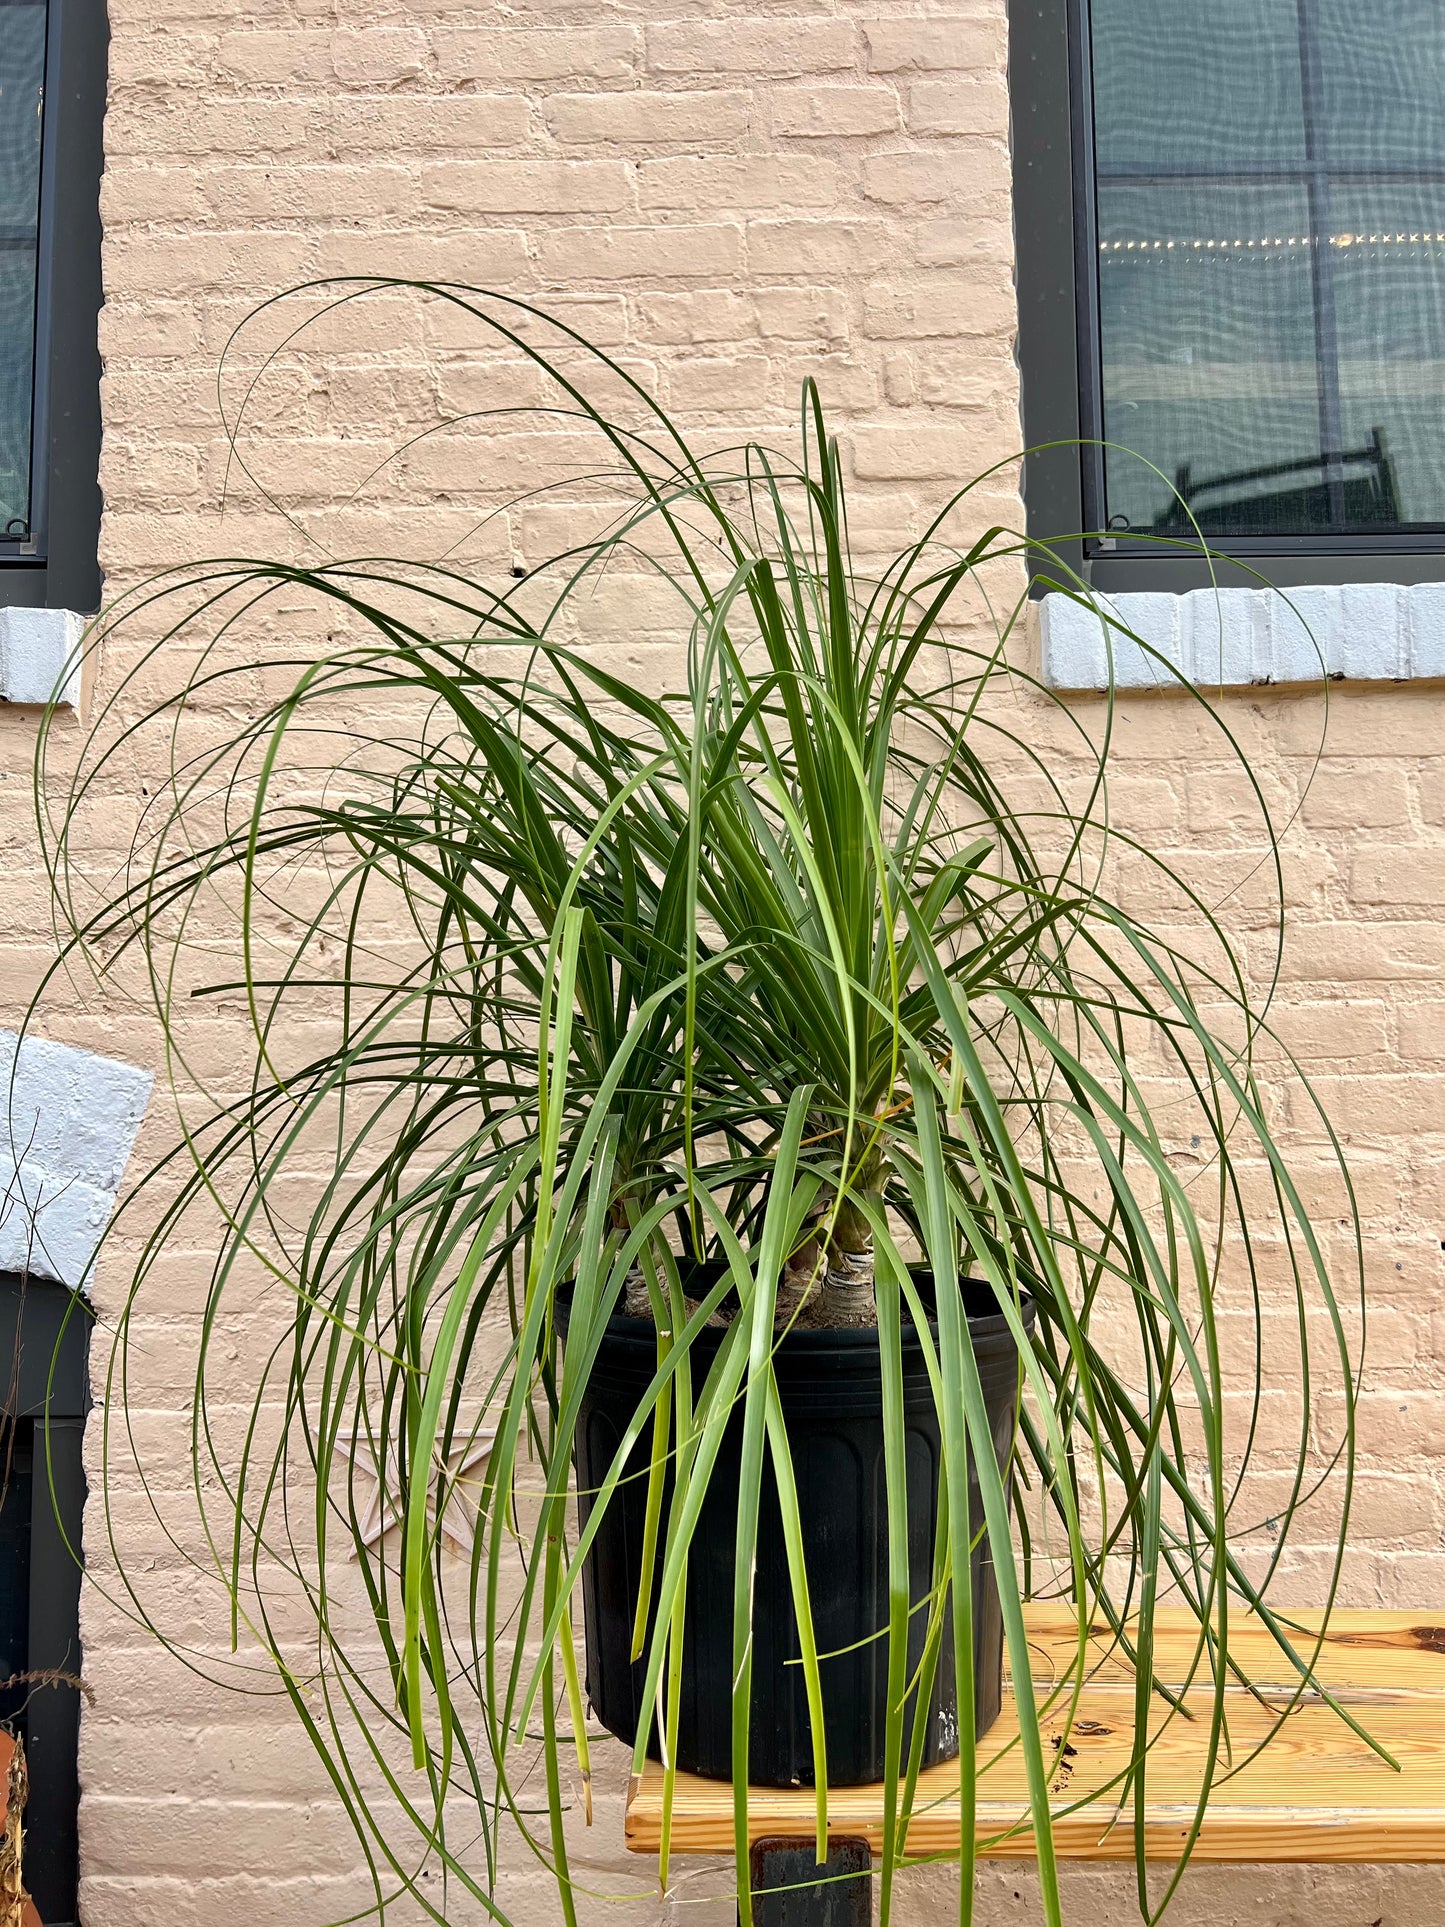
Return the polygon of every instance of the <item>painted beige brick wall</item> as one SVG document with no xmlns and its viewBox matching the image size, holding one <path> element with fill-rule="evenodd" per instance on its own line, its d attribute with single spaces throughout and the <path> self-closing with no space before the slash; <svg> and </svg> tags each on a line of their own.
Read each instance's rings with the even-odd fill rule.
<svg viewBox="0 0 1445 1927">
<path fill-rule="evenodd" d="M 816 374 L 846 439 L 863 541 L 901 544 L 952 482 L 1013 452 L 1018 430 L 1003 0 L 940 10 L 758 0 L 451 8 L 441 0 L 115 1 L 106 191 L 105 564 L 114 587 L 195 555 L 276 550 L 293 538 L 242 486 L 218 517 L 228 449 L 216 415 L 215 367 L 230 330 L 256 303 L 309 276 L 382 272 L 456 278 L 555 302 L 702 434 L 789 425 L 803 373 Z M 1229 717 L 1284 820 L 1291 927 L 1279 1022 L 1317 1078 L 1351 1151 L 1369 1236 L 1376 1334 L 1361 1416 L 1367 1469 L 1347 1590 L 1359 1602 L 1437 1603 L 1445 1589 L 1445 1250 L 1445 787 L 1440 778 L 1445 691 L 1426 686 L 1313 696 L 1231 695 Z M 356 1855 L 325 1780 L 281 1699 L 231 1696 L 201 1684 L 129 1626 L 122 1606 L 91 1592 L 85 1608 L 86 1671 L 97 1698 L 83 1726 L 85 1917 L 88 1927 L 312 1927 L 357 1905 Z M 263 476 L 282 478 L 303 525 L 351 551 L 467 524 L 501 489 L 501 441 L 457 453 L 347 505 L 375 447 L 400 442 L 504 381 L 433 318 L 397 310 L 386 324 L 332 335 L 325 367 L 261 414 L 256 446 Z M 1258 850 L 1239 782 L 1176 701 L 1141 698 L 1123 709 L 1117 803 L 1220 897 L 1249 873 Z M 1414 1927 L 1445 1914 L 1445 1875 L 1424 1870 L 1196 1869 L 1175 1916 L 1183 1927 Z M 8 1012 L 24 1004 L 48 952 L 26 777 L 35 718 L 0 713 L 0 985 Z M 621 1764 L 606 1762 L 596 1827 L 576 1840 L 584 1917 L 719 1926 L 731 1917 L 721 1877 L 697 1867 L 668 1901 L 608 1902 L 645 1884 L 620 1850 Z M 175 1311 L 147 1325 L 148 1421 L 182 1410 L 203 1254 L 174 1254 Z M 46 1015 L 51 1033 L 127 1056 L 154 1053 L 154 1040 L 100 998 L 70 1004 L 57 992 Z M 677 656 L 625 603 L 597 611 L 604 638 L 648 676 L 666 678 Z M 1129 1877 L 1090 1871 L 1070 1879 L 1079 1921 L 1102 1927 L 1134 1917 Z M 137 1494 L 122 1492 L 117 1516 L 187 1624 L 189 1579 L 152 1538 Z M 980 1919 L 990 1927 L 1037 1917 L 1027 1873 L 984 1872 Z M 482 545 L 483 566 L 500 569 L 546 537 L 541 515 L 510 519 Z M 558 1917 L 543 1874 L 520 1870 L 502 1897 L 521 1927 Z M 909 1921 L 947 1916 L 947 1879 L 927 1871 L 908 1890 Z M 114 1261 L 97 1288 L 102 1310 L 115 1305 L 124 1267 Z M 164 1104 L 156 1103 L 141 1149 L 166 1141 Z M 99 1530 L 87 1543 L 96 1576 L 110 1572 Z M 987 500 L 1017 522 L 1006 476 Z M 234 1014 L 211 1017 L 218 1060 Z M 1310 1139 L 1310 1119 L 1283 1108 L 1283 1125 Z M 138 801 L 118 789 L 115 836 Z"/>
</svg>

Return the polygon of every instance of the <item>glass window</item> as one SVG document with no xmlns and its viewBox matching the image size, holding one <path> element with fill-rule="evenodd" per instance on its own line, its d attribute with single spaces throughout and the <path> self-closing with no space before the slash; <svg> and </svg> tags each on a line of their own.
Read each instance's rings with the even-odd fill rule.
<svg viewBox="0 0 1445 1927">
<path fill-rule="evenodd" d="M 1097 291 L 1097 432 L 1105 443 L 1092 515 L 1113 533 L 1190 534 L 1184 502 L 1208 537 L 1445 532 L 1445 5 L 1436 0 L 1219 0 L 1206 9 L 1185 0 L 1092 0 L 1089 18 Z"/>
<path fill-rule="evenodd" d="M 47 19 L 45 0 L 0 0 L 0 546 L 27 540 L 32 527 L 32 459 L 34 426 L 41 150 Z"/>
</svg>

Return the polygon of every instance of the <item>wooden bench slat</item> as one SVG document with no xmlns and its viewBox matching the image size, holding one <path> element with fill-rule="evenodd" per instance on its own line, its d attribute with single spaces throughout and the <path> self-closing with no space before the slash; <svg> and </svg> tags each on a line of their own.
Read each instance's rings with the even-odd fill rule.
<svg viewBox="0 0 1445 1927">
<path fill-rule="evenodd" d="M 1393 1694 L 1413 1690 L 1445 1694 L 1445 1613 L 1342 1609 L 1331 1615 L 1330 1630 L 1317 1672 L 1341 1696 L 1382 1692 Z M 1071 1609 L 1054 1605 L 1029 1605 L 1025 1610 L 1035 1682 L 1062 1677 L 1075 1661 L 1078 1631 Z M 1230 1649 L 1256 1685 L 1292 1686 L 1298 1677 L 1270 1632 L 1257 1618 L 1235 1615 L 1230 1622 Z M 1195 1660 L 1199 1628 L 1190 1613 L 1164 1608 L 1156 1619 L 1156 1673 L 1172 1685 L 1182 1685 L 1192 1664 L 1196 1683 L 1209 1684 L 1208 1663 Z M 1089 1631 L 1090 1678 L 1097 1682 L 1125 1680 L 1132 1685 L 1133 1671 L 1125 1652 L 1108 1625 L 1096 1621 Z M 1296 1610 L 1287 1615 L 1293 1627 L 1293 1643 L 1306 1657 L 1308 1633 L 1319 1630 L 1320 1613 Z"/>
<path fill-rule="evenodd" d="M 1258 1758 L 1216 1780 L 1195 1852 L 1201 1858 L 1228 1861 L 1445 1862 L 1445 1630 L 1427 1614 L 1354 1612 L 1334 1614 L 1319 1676 L 1402 1766 L 1398 1773 L 1371 1751 L 1317 1695 L 1304 1700 Z M 1105 1629 L 1091 1639 L 1091 1665 L 1064 1756 L 1056 1746 L 1052 1788 L 1057 1850 L 1069 1859 L 1132 1859 L 1134 1851 L 1132 1811 L 1116 1815 L 1117 1793 L 1101 1792 L 1126 1766 L 1132 1743 L 1133 1691 L 1126 1657 Z M 1205 1764 L 1210 1696 L 1207 1665 L 1186 1695 L 1193 1722 L 1154 1702 L 1145 1822 L 1149 1858 L 1176 1858 L 1188 1831 Z M 996 1837 L 1028 1817 L 1022 1753 L 1006 1743 L 1017 1734 L 1017 1710 L 1009 1689 L 999 1722 L 979 1745 L 980 1795 L 977 1816 L 980 1852 L 1005 1857 L 1033 1857 L 1031 1831 Z M 1233 1629 L 1231 1643 L 1255 1681 L 1283 1689 L 1277 1707 L 1266 1707 L 1238 1685 L 1226 1689 L 1232 1760 L 1243 1761 L 1279 1717 L 1295 1677 L 1266 1629 L 1256 1623 Z M 671 1841 L 676 1852 L 729 1852 L 732 1846 L 732 1790 L 726 1783 L 678 1775 Z M 961 1823 L 956 1762 L 922 1775 L 909 1834 L 910 1853 L 956 1852 Z M 1073 1657 L 1075 1634 L 1068 1608 L 1032 1607 L 1028 1619 L 1036 1692 L 1044 1699 Z M 812 1790 L 752 1788 L 749 1795 L 750 1837 L 811 1833 L 814 1822 Z M 861 1835 L 881 1849 L 883 1789 L 873 1786 L 831 1790 L 828 1823 L 836 1833 Z M 631 1790 L 626 1843 L 636 1852 L 656 1852 L 660 1840 L 663 1775 L 651 1764 Z M 1162 1678 L 1182 1687 L 1198 1634 L 1186 1612 L 1160 1614 L 1157 1667 Z M 1049 1743 L 1063 1739 L 1065 1706 L 1062 1702 L 1044 1714 Z"/>
</svg>

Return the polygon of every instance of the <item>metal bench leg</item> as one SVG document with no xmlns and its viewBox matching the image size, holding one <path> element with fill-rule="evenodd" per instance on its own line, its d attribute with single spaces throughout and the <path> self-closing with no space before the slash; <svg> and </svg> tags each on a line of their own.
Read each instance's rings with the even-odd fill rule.
<svg viewBox="0 0 1445 1927">
<path fill-rule="evenodd" d="M 754 1927 L 871 1927 L 871 1854 L 867 1841 L 854 1836 L 828 1836 L 828 1858 L 821 1867 L 816 1862 L 814 1840 L 795 1837 L 768 1837 L 754 1842 L 749 1853 Z"/>
</svg>

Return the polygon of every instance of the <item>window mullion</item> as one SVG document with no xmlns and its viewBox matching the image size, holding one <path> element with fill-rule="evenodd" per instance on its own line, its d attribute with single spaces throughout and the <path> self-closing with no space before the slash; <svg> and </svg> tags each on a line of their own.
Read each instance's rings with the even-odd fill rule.
<svg viewBox="0 0 1445 1927">
<path fill-rule="evenodd" d="M 1299 27 L 1305 152 L 1309 167 L 1307 185 L 1311 230 L 1311 275 L 1314 313 L 1321 449 L 1332 525 L 1342 526 L 1346 518 L 1342 459 L 1344 444 L 1332 238 L 1330 180 L 1325 149 L 1323 79 L 1313 0 L 1297 0 Z"/>
</svg>

